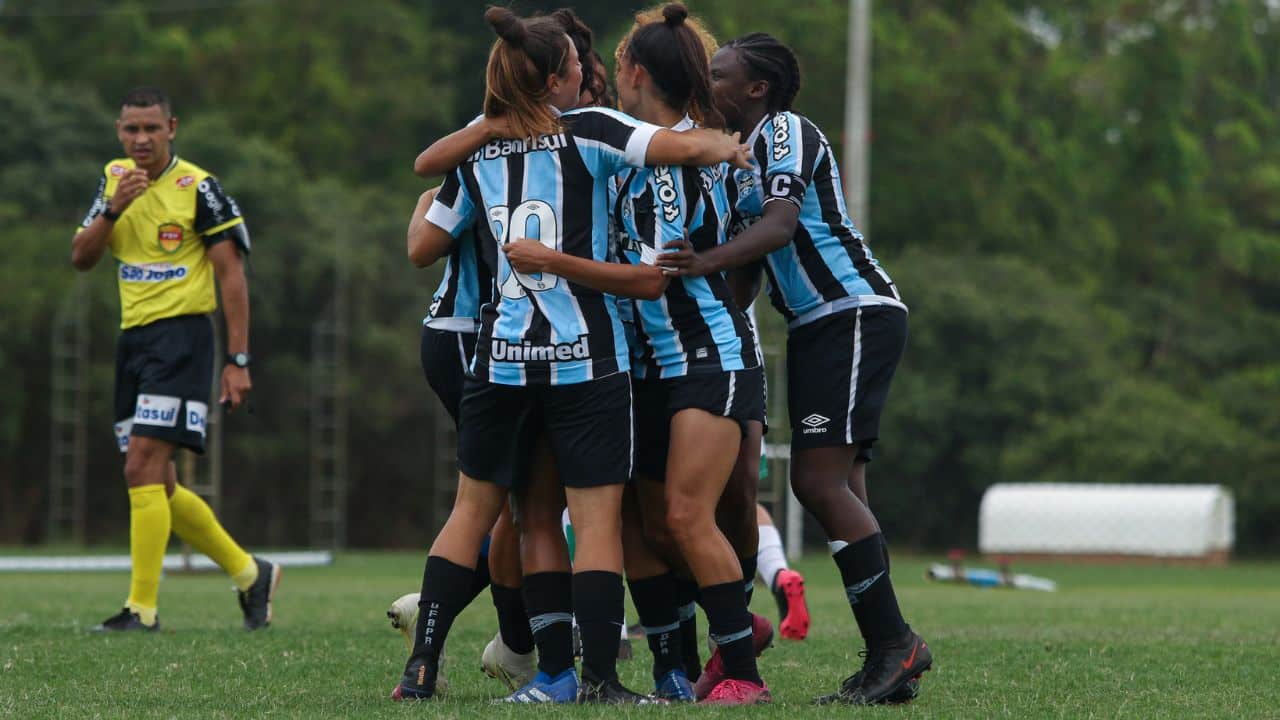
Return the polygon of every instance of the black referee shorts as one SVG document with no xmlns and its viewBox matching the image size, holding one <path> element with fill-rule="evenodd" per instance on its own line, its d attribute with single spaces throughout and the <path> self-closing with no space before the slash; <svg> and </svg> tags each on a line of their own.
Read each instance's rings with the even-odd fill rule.
<svg viewBox="0 0 1280 720">
<path fill-rule="evenodd" d="M 202 454 L 205 446 L 206 421 L 213 380 L 213 331 L 211 319 L 206 315 L 188 315 L 162 319 L 146 325 L 124 329 L 117 342 L 114 411 L 116 439 L 121 452 L 127 452 L 130 436 L 139 435 L 167 441 Z"/>
</svg>

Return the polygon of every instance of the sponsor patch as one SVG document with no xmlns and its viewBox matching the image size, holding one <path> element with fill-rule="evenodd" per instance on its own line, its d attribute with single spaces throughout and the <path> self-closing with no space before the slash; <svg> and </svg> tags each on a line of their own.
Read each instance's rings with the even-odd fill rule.
<svg viewBox="0 0 1280 720">
<path fill-rule="evenodd" d="M 181 399 L 176 397 L 146 394 L 138 394 L 133 422 L 138 425 L 147 425 L 161 427 L 177 427 Z"/>
<path fill-rule="evenodd" d="M 144 265 L 132 265 L 122 263 L 119 268 L 119 280 L 126 282 L 156 283 L 184 279 L 188 273 L 188 269 L 184 266 L 167 263 L 156 263 Z"/>
<path fill-rule="evenodd" d="M 159 225 L 157 233 L 158 242 L 160 246 L 165 252 L 170 253 L 176 252 L 181 246 L 183 241 L 183 229 L 181 225 L 173 222 L 168 222 L 163 224 Z"/>
<path fill-rule="evenodd" d="M 778 162 L 786 158 L 791 154 L 790 141 L 791 140 L 789 123 L 786 118 L 780 118 L 781 122 L 775 124 L 772 139 L 773 144 L 772 153 L 773 162 Z"/>
<path fill-rule="evenodd" d="M 195 177 L 190 175 L 186 175 L 179 178 L 175 181 L 176 186 L 180 188 L 187 188 L 194 184 L 195 180 Z"/>
<path fill-rule="evenodd" d="M 119 451 L 123 453 L 127 452 L 132 426 L 134 422 L 133 417 L 114 424 L 113 428 Z"/>
<path fill-rule="evenodd" d="M 186 401 L 186 430 L 199 433 L 203 437 L 206 433 L 206 422 L 208 407 L 206 403 L 195 401 Z"/>
<path fill-rule="evenodd" d="M 121 177 L 125 174 L 126 170 L 124 166 L 116 164 L 112 164 L 109 169 L 109 173 L 114 177 Z"/>
</svg>

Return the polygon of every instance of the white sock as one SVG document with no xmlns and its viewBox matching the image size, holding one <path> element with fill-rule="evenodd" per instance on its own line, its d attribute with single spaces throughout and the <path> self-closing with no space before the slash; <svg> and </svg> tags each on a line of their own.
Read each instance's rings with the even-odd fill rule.
<svg viewBox="0 0 1280 720">
<path fill-rule="evenodd" d="M 757 567 L 759 575 L 767 587 L 773 590 L 773 582 L 778 572 L 788 567 L 781 536 L 776 527 L 771 525 L 759 525 L 759 538 L 757 556 Z"/>
</svg>

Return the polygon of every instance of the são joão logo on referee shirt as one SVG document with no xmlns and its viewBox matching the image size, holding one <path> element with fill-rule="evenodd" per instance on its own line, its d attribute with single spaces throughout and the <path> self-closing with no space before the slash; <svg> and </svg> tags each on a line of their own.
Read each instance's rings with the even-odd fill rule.
<svg viewBox="0 0 1280 720">
<path fill-rule="evenodd" d="M 173 222 L 166 222 L 158 226 L 157 235 L 158 245 L 167 253 L 174 253 L 180 248 L 183 242 L 183 229 L 180 224 Z"/>
</svg>

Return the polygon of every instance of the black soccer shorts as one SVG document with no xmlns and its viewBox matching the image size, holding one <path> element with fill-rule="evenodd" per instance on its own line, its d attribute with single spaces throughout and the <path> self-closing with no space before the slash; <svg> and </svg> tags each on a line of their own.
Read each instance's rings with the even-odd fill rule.
<svg viewBox="0 0 1280 720">
<path fill-rule="evenodd" d="M 205 446 L 206 422 L 213 379 L 213 358 L 214 346 L 212 321 L 208 315 L 187 315 L 162 319 L 146 325 L 124 329 L 117 342 L 114 414 L 116 439 L 121 452 L 127 452 L 130 436 L 138 435 L 165 440 L 202 454 Z"/>
</svg>

